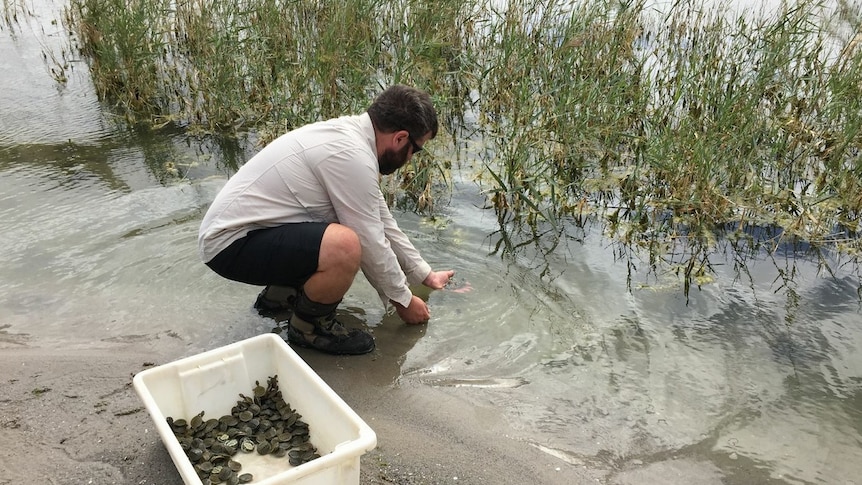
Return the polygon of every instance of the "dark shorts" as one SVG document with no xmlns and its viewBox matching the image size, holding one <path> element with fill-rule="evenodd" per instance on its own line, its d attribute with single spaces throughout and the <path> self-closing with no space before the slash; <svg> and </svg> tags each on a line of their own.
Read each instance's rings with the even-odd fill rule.
<svg viewBox="0 0 862 485">
<path fill-rule="evenodd" d="M 300 286 L 317 271 L 321 242 L 328 223 L 304 223 L 288 224 L 276 227 L 252 231 L 242 238 L 234 242 L 206 264 L 219 275 L 232 280 L 254 285 Z"/>
</svg>

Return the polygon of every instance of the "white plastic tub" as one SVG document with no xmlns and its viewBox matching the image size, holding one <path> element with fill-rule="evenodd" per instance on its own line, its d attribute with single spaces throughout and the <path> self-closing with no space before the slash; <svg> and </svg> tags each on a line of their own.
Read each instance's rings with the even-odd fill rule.
<svg viewBox="0 0 862 485">
<path fill-rule="evenodd" d="M 185 483 L 201 485 L 201 481 L 166 421 L 167 417 L 190 419 L 201 411 L 205 411 L 205 418 L 216 418 L 229 413 L 241 394 L 250 395 L 257 380 L 264 386 L 270 376 L 277 375 L 279 388 L 285 401 L 300 413 L 309 426 L 311 443 L 317 447 L 321 457 L 295 467 L 291 466 L 285 458 L 240 453 L 235 458 L 243 464 L 242 472 L 254 473 L 254 484 L 268 485 L 281 484 L 359 484 L 360 456 L 376 447 L 376 433 L 276 334 L 265 334 L 140 372 L 133 379 L 134 386 L 154 422 L 160 436 Z"/>
</svg>

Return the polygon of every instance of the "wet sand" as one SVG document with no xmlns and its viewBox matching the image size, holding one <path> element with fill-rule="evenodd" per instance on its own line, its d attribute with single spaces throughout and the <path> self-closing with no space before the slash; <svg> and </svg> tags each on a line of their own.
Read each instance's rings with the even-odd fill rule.
<svg viewBox="0 0 862 485">
<path fill-rule="evenodd" d="M 3 381 L 0 407 L 0 484 L 147 484 L 170 485 L 183 483 L 132 385 L 132 377 L 142 370 L 190 355 L 183 341 L 172 335 L 96 343 L 78 348 L 57 348 L 6 338 L 0 331 L 0 375 Z M 398 384 L 397 378 L 407 336 L 419 336 L 423 329 L 401 325 L 377 331 L 378 350 L 366 356 L 336 357 L 300 349 L 298 353 L 377 433 L 378 447 L 361 457 L 361 484 L 561 484 L 600 483 L 602 474 L 579 465 L 568 464 L 516 438 L 500 410 L 470 403 L 454 388 L 437 388 L 420 384 Z"/>
</svg>

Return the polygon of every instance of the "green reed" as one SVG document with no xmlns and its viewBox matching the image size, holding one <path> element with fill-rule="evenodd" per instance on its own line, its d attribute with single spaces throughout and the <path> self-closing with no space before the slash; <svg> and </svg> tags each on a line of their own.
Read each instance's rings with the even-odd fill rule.
<svg viewBox="0 0 862 485">
<path fill-rule="evenodd" d="M 862 51 L 852 43 L 860 17 L 858 7 L 843 1 L 831 12 L 815 0 L 790 1 L 772 15 L 733 15 L 720 5 L 708 10 L 695 0 L 678 0 L 661 13 L 644 0 L 557 1 L 553 0 L 470 1 L 360 0 L 72 0 L 65 21 L 77 38 L 100 95 L 132 123 L 175 123 L 188 129 L 225 133 L 254 130 L 264 142 L 300 124 L 363 109 L 380 86 L 406 82 L 432 92 L 444 123 L 440 137 L 400 175 L 407 199 L 421 209 L 431 209 L 454 160 L 477 163 L 476 175 L 503 227 L 521 229 L 527 238 L 543 232 L 537 229 L 600 220 L 609 236 L 635 250 L 646 249 L 653 267 L 663 258 L 684 273 L 686 284 L 711 273 L 709 255 L 723 239 L 756 250 L 800 239 L 858 258 L 862 168 L 859 152 L 862 141 Z M 766 239 L 750 235 L 756 227 L 781 228 Z M 507 237 L 503 249 L 518 245 Z"/>
<path fill-rule="evenodd" d="M 857 24 L 858 9 L 824 20 L 821 5 L 810 1 L 788 6 L 776 16 L 750 20 L 748 16 L 730 17 L 719 9 L 705 10 L 695 1 L 678 1 L 668 15 L 653 13 L 641 2 L 570 3 L 513 1 L 496 17 L 481 50 L 494 53 L 480 85 L 480 108 L 488 149 L 486 165 L 493 205 L 506 223 L 525 226 L 526 238 L 535 233 L 536 219 L 555 225 L 562 216 L 580 222 L 585 215 L 603 217 L 609 234 L 626 245 L 648 249 L 650 266 L 662 257 L 679 266 L 687 284 L 711 272 L 709 257 L 721 237 L 744 241 L 752 251 L 799 240 L 835 247 L 856 259 L 859 255 L 860 175 L 860 52 L 841 49 L 849 40 L 837 30 Z M 752 228 L 780 227 L 767 239 L 751 236 Z"/>
</svg>

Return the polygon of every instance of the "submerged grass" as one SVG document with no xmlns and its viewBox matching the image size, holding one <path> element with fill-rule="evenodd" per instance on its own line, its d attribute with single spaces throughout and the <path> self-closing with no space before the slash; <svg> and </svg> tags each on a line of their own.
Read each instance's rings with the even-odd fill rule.
<svg viewBox="0 0 862 485">
<path fill-rule="evenodd" d="M 445 126 L 436 144 L 441 155 L 417 157 L 401 178 L 408 199 L 423 211 L 430 208 L 454 158 L 479 161 L 478 177 L 501 224 L 498 249 L 512 250 L 520 244 L 507 235 L 520 230 L 526 240 L 567 224 L 601 220 L 608 235 L 632 250 L 645 249 L 652 267 L 664 260 L 682 269 L 687 289 L 710 272 L 709 254 L 724 240 L 752 252 L 799 240 L 858 260 L 860 253 L 859 222 L 862 211 L 862 50 L 856 48 L 860 6 L 844 0 L 830 6 L 815 0 L 783 3 L 775 13 L 737 12 L 720 3 L 708 9 L 695 0 L 678 0 L 660 10 L 645 0 L 556 1 L 552 0 L 468 1 L 364 0 L 72 0 L 65 14 L 102 98 L 133 123 L 175 123 L 190 129 L 216 132 L 257 131 L 264 142 L 290 128 L 319 119 L 362 110 L 380 86 L 406 82 L 432 92 Z M 481 148 L 465 151 L 466 140 Z"/>
</svg>

